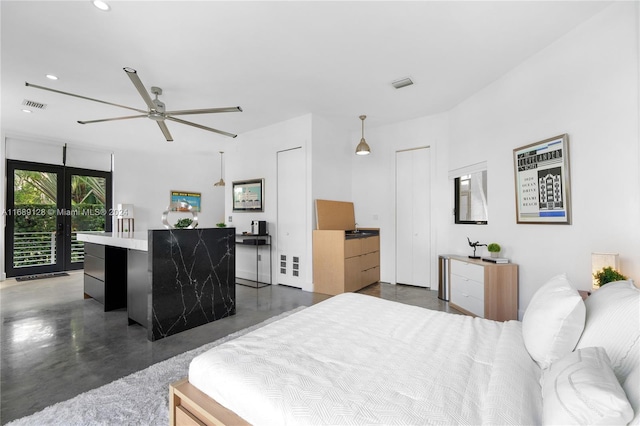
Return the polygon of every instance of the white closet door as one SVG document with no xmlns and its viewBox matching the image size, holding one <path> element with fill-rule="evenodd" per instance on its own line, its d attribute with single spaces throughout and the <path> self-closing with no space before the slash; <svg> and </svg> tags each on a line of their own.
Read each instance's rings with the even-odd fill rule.
<svg viewBox="0 0 640 426">
<path fill-rule="evenodd" d="M 304 281 L 304 270 L 307 260 L 305 256 L 306 243 L 305 214 L 306 187 L 305 160 L 303 148 L 301 148 L 277 152 L 277 207 L 278 211 L 277 222 L 277 254 L 274 268 L 277 283 L 295 287 L 301 288 Z"/>
<path fill-rule="evenodd" d="M 413 162 L 409 151 L 404 151 L 396 153 L 396 283 L 405 284 L 411 284 L 413 280 L 413 240 L 412 234 L 413 223 L 412 180 L 413 170 L 412 172 Z"/>
<path fill-rule="evenodd" d="M 407 284 L 423 287 L 430 287 L 431 256 L 430 251 L 431 242 L 430 227 L 430 154 L 429 147 L 396 152 L 396 283 Z"/>
<path fill-rule="evenodd" d="M 429 148 L 424 148 L 413 151 L 413 176 L 414 180 L 413 215 L 413 284 L 417 286 L 426 287 L 430 287 L 431 265 L 430 244 L 431 246 L 430 225 L 430 155 Z"/>
</svg>

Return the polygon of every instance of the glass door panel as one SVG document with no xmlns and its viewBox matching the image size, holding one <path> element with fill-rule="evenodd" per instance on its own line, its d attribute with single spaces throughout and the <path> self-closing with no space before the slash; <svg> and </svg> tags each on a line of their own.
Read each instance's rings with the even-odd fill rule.
<svg viewBox="0 0 640 426">
<path fill-rule="evenodd" d="M 77 232 L 103 232 L 107 230 L 108 209 L 107 204 L 107 192 L 108 194 L 107 178 L 102 176 L 95 176 L 79 174 L 71 174 L 70 186 L 71 190 L 71 205 L 70 262 L 72 264 L 78 264 L 84 262 L 84 249 L 82 241 L 77 241 Z"/>
<path fill-rule="evenodd" d="M 61 169 L 54 166 L 21 164 L 20 162 L 8 162 L 7 219 L 6 223 L 7 229 L 5 245 L 7 249 L 6 264 L 7 276 L 15 276 L 59 271 L 63 262 L 62 247 L 63 222 L 58 213 L 63 206 L 61 195 L 62 181 Z"/>
</svg>

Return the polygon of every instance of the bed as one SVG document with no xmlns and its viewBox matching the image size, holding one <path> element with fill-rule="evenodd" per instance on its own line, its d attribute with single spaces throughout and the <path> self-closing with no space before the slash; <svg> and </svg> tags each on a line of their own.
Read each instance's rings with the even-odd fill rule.
<svg viewBox="0 0 640 426">
<path fill-rule="evenodd" d="M 219 346 L 195 358 L 190 364 L 188 377 L 170 386 L 170 423 L 177 424 L 343 425 L 348 424 L 384 425 L 393 424 L 564 424 L 597 423 L 606 420 L 615 423 L 638 423 L 639 380 L 638 351 L 640 336 L 639 291 L 629 281 L 611 284 L 595 293 L 585 304 L 563 275 L 552 279 L 535 294 L 522 321 L 497 322 L 478 318 L 435 311 L 354 293 L 338 295 Z M 601 316 L 601 305 L 612 306 L 632 327 L 617 327 L 615 337 L 600 328 L 610 320 Z M 590 387 L 594 382 L 600 387 L 605 382 L 606 399 Z M 577 376 L 586 387 L 572 394 Z M 597 401 L 585 400 L 585 394 L 598 396 Z"/>
</svg>

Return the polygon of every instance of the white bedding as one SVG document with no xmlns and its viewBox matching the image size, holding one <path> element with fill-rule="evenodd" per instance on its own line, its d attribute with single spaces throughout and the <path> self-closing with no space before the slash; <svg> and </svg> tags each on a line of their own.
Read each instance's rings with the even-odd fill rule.
<svg viewBox="0 0 640 426">
<path fill-rule="evenodd" d="M 327 300 L 215 348 L 195 358 L 189 367 L 189 382 L 251 423 L 258 425 L 349 424 L 537 424 L 541 422 L 540 370 L 525 349 L 521 332 L 521 323 L 514 321 L 503 323 L 429 310 L 354 293 L 346 293 Z"/>
</svg>

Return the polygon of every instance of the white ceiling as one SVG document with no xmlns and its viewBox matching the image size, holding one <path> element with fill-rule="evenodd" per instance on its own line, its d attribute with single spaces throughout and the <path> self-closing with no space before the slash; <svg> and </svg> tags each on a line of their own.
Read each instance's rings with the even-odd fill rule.
<svg viewBox="0 0 640 426">
<path fill-rule="evenodd" d="M 320 114 L 347 131 L 360 132 L 360 114 L 367 114 L 367 128 L 446 111 L 492 82 L 607 6 L 611 2 L 583 1 L 468 1 L 363 1 L 347 2 L 257 1 L 111 1 L 111 12 L 100 12 L 87 0 L 75 1 L 1 1 L 1 125 L 6 134 L 28 134 L 74 143 L 129 149 L 207 152 L 215 153 L 229 143 L 242 143 L 242 133 L 308 113 Z M 135 68 L 146 87 L 159 86 L 165 91 L 161 98 L 170 110 L 234 106 L 240 105 L 245 112 L 187 116 L 182 118 L 240 135 L 236 140 L 172 122 L 167 122 L 176 142 L 166 143 L 157 125 L 147 118 L 83 125 L 75 121 L 131 115 L 135 112 L 24 86 L 26 82 L 142 109 L 147 108 L 122 68 Z M 47 104 L 46 109 L 28 114 L 21 111 L 24 98 Z M 390 85 L 392 81 L 409 76 L 415 81 L 415 85 L 397 90 Z M 47 72 L 59 76 L 58 82 L 45 79 Z"/>
</svg>

